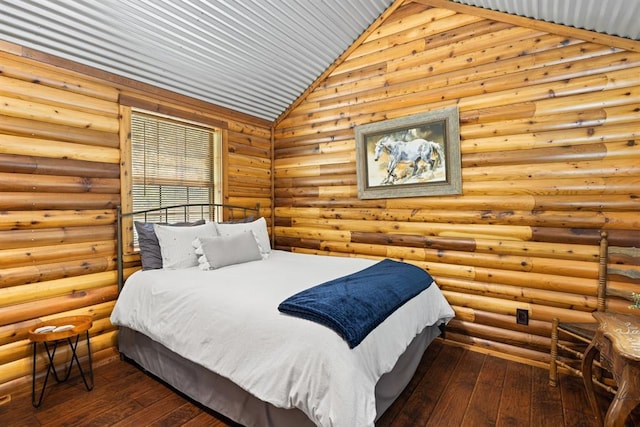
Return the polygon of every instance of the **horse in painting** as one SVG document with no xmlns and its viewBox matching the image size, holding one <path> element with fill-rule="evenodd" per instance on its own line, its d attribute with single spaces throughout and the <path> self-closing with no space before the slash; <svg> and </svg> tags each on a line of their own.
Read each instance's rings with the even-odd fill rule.
<svg viewBox="0 0 640 427">
<path fill-rule="evenodd" d="M 397 166 L 401 163 L 408 163 L 413 166 L 410 177 L 417 177 L 420 171 L 419 162 L 421 161 L 425 163 L 429 166 L 429 170 L 434 171 L 441 163 L 443 159 L 443 154 L 440 145 L 433 141 L 429 141 L 424 139 L 415 139 L 407 141 L 396 140 L 391 134 L 382 138 L 376 143 L 374 157 L 374 161 L 378 161 L 383 152 L 387 153 L 389 157 L 389 161 L 387 167 L 387 176 L 383 179 L 382 184 L 393 184 L 398 178 L 395 172 Z"/>
</svg>

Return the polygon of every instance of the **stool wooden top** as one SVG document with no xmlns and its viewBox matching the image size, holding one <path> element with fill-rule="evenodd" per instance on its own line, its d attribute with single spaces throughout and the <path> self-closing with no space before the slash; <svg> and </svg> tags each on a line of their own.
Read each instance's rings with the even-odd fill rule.
<svg viewBox="0 0 640 427">
<path fill-rule="evenodd" d="M 28 333 L 29 339 L 33 342 L 44 342 L 60 340 L 75 336 L 88 330 L 92 325 L 92 316 L 81 315 L 83 316 L 71 316 L 53 319 L 41 322 L 31 328 Z M 73 328 L 56 332 L 37 333 L 35 330 L 44 326 L 53 326 L 57 327 L 65 325 L 73 325 Z"/>
</svg>

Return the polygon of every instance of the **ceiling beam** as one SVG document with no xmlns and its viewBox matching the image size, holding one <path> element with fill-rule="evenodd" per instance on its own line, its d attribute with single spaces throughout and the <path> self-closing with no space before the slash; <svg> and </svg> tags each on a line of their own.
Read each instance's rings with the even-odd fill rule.
<svg viewBox="0 0 640 427">
<path fill-rule="evenodd" d="M 640 52 L 640 41 L 600 33 L 596 32 L 530 18 L 458 3 L 450 0 L 413 0 L 414 2 L 429 6 L 448 9 L 460 13 L 468 14 L 481 17 L 492 20 L 504 22 L 523 27 L 530 28 L 550 33 L 582 40 L 588 42 L 595 43 L 635 52 Z"/>
</svg>

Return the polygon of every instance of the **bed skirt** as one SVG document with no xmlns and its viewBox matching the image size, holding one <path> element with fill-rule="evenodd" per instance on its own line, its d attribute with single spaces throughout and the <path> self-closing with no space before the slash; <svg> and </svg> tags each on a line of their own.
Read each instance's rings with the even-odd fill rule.
<svg viewBox="0 0 640 427">
<path fill-rule="evenodd" d="M 216 374 L 199 365 L 184 358 L 144 335 L 129 328 L 119 327 L 119 351 L 125 358 L 129 358 L 144 369 L 194 400 L 234 421 L 247 426 L 297 427 L 314 425 L 300 409 L 287 409 L 276 407 L 255 397 L 226 378 Z M 377 419 L 386 411 L 402 392 L 413 376 L 427 347 L 441 332 L 437 326 L 428 326 L 411 343 L 403 355 L 399 358 L 391 372 L 384 374 L 376 385 L 376 401 Z"/>
</svg>

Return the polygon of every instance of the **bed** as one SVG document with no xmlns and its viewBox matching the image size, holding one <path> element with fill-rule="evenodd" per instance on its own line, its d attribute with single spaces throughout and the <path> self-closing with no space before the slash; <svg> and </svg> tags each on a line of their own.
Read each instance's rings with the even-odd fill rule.
<svg viewBox="0 0 640 427">
<path fill-rule="evenodd" d="M 278 308 L 286 300 L 317 285 L 377 267 L 378 260 L 301 254 L 271 249 L 264 219 L 247 215 L 247 222 L 224 224 L 214 222 L 170 229 L 170 239 L 164 234 L 170 226 L 154 226 L 164 258 L 172 268 L 144 269 L 131 274 L 122 289 L 110 320 L 119 327 L 119 349 L 121 354 L 193 399 L 236 422 L 250 426 L 372 426 L 403 390 L 413 375 L 426 348 L 455 314 L 434 282 L 396 309 L 352 348 L 343 337 L 327 326 L 281 312 Z M 197 235 L 193 242 L 197 265 L 176 264 L 176 248 L 167 250 L 175 256 L 165 257 L 165 247 L 178 246 Z M 202 237 L 201 233 L 211 233 L 214 225 L 218 235 Z M 216 244 L 215 250 L 204 246 L 208 241 Z M 248 236 L 258 248 L 257 255 Z"/>
</svg>

